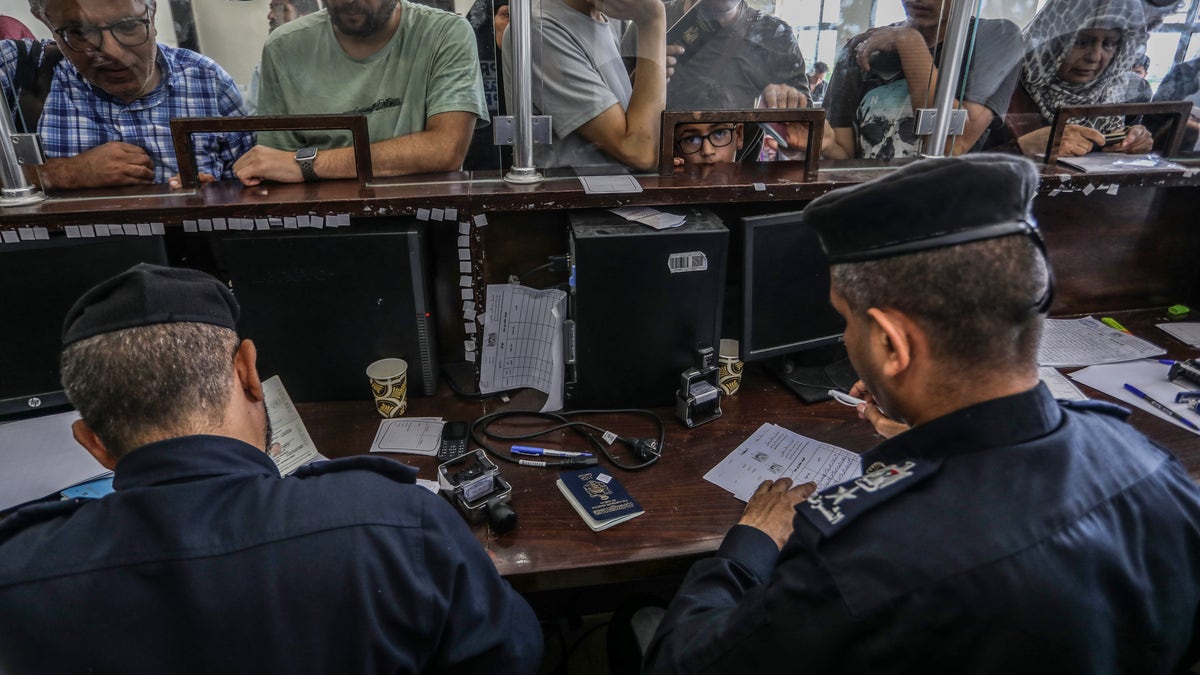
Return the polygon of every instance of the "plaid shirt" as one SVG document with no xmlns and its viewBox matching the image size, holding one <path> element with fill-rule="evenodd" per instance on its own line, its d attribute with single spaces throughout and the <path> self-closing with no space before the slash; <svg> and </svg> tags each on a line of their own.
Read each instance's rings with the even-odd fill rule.
<svg viewBox="0 0 1200 675">
<path fill-rule="evenodd" d="M 168 121 L 176 117 L 237 116 L 245 114 L 241 95 L 233 79 L 211 58 L 183 49 L 172 48 L 159 43 L 157 62 L 162 74 L 161 83 L 152 91 L 128 105 L 89 83 L 65 57 L 57 66 L 38 126 L 42 145 L 48 157 L 72 157 L 84 151 L 111 141 L 119 141 L 143 147 L 154 162 L 155 182 L 163 183 L 179 172 Z M 194 145 L 198 170 L 221 179 L 233 179 L 233 162 L 256 143 L 254 133 L 195 134 Z M 16 62 L 16 48 L 8 41 L 0 41 L 0 63 L 6 88 L 12 80 Z"/>
</svg>

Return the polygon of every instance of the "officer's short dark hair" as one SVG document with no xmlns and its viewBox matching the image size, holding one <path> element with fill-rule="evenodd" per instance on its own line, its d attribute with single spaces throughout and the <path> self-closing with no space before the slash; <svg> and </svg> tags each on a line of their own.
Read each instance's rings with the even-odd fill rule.
<svg viewBox="0 0 1200 675">
<path fill-rule="evenodd" d="M 813 72 L 819 74 L 828 72 L 829 69 L 827 63 L 820 61 L 818 61 L 813 64 Z"/>
<path fill-rule="evenodd" d="M 1043 322 L 1037 306 L 1049 282 L 1046 261 L 1030 237 L 1020 234 L 865 262 L 837 264 L 831 267 L 832 289 L 844 299 L 852 312 L 862 316 L 872 307 L 897 309 L 918 322 L 927 333 L 937 357 L 968 367 L 975 365 L 1025 364 L 1035 361 Z"/>
<path fill-rule="evenodd" d="M 233 356 L 239 344 L 238 335 L 230 329 L 209 324 L 188 322 L 156 324 L 103 333 L 69 344 L 61 354 L 62 385 L 70 401 L 112 454 L 118 458 L 157 436 L 193 434 L 197 423 L 220 427 L 230 397 L 230 385 L 233 375 Z"/>
</svg>

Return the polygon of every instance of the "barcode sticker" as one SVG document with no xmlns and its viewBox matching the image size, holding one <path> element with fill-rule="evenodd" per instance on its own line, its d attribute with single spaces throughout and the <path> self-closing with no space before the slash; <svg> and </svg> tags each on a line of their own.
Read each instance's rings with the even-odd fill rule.
<svg viewBox="0 0 1200 675">
<path fill-rule="evenodd" d="M 708 260 L 706 255 L 700 251 L 693 251 L 671 254 L 668 258 L 668 268 L 671 273 L 706 271 L 708 268 Z"/>
</svg>

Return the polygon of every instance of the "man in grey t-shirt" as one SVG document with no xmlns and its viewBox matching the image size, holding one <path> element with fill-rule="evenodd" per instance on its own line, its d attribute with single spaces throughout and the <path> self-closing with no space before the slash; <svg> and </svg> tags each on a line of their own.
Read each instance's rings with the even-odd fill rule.
<svg viewBox="0 0 1200 675">
<path fill-rule="evenodd" d="M 551 146 L 535 146 L 535 164 L 539 167 L 624 166 L 643 171 L 654 169 L 658 158 L 661 113 L 665 105 L 665 12 L 660 0 L 533 0 L 534 33 L 532 43 L 534 114 L 551 115 L 554 138 Z M 636 69 L 632 81 L 623 67 L 614 20 L 631 20 L 639 29 Z M 504 80 L 512 82 L 511 30 L 504 36 Z M 505 92 L 512 110 L 512 89 Z"/>
</svg>

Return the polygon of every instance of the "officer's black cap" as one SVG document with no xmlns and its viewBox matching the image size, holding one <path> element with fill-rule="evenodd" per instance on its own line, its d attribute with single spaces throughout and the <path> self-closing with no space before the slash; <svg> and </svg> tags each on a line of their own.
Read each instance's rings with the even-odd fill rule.
<svg viewBox="0 0 1200 675">
<path fill-rule="evenodd" d="M 155 324 L 189 322 L 211 324 L 235 331 L 240 310 L 237 302 L 228 288 L 212 276 L 196 270 L 166 267 L 141 263 L 95 286 L 78 299 L 66 315 L 63 331 L 63 347 L 93 336 L 125 329 Z"/>
<path fill-rule="evenodd" d="M 831 192 L 811 202 L 803 211 L 803 220 L 816 229 L 830 264 L 859 262 L 903 255 L 1019 233 L 1040 238 L 1029 208 L 1040 179 L 1036 168 L 1031 161 L 1014 155 L 983 153 L 961 157 L 930 159 L 916 162 L 875 180 Z"/>
</svg>

